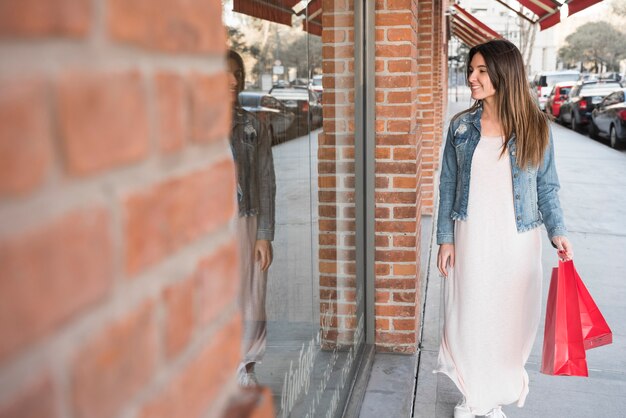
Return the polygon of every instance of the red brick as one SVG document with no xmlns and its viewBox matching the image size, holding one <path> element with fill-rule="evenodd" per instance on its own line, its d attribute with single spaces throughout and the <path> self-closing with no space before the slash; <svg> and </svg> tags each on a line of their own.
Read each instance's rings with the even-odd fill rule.
<svg viewBox="0 0 626 418">
<path fill-rule="evenodd" d="M 388 28 L 387 31 L 387 40 L 392 42 L 401 41 L 412 41 L 416 36 L 414 31 L 410 28 Z"/>
<path fill-rule="evenodd" d="M 386 318 L 378 318 L 378 316 L 375 320 L 375 329 L 378 330 L 390 330 L 390 320 Z"/>
<path fill-rule="evenodd" d="M 375 266 L 375 274 L 378 276 L 385 276 L 390 274 L 390 265 L 385 263 L 376 263 Z"/>
<path fill-rule="evenodd" d="M 417 303 L 416 297 L 416 293 L 415 291 L 411 291 L 409 292 L 394 292 L 392 293 L 394 302 L 405 303 Z"/>
<path fill-rule="evenodd" d="M 375 302 L 378 303 L 386 303 L 390 302 L 391 296 L 390 292 L 388 291 L 381 291 L 377 290 L 375 293 Z"/>
<path fill-rule="evenodd" d="M 412 110 L 411 106 L 407 105 L 396 105 L 394 106 L 377 106 L 376 116 L 382 118 L 410 118 L 412 114 Z"/>
<path fill-rule="evenodd" d="M 394 213 L 393 215 L 394 219 L 415 219 L 416 217 L 416 207 L 414 206 L 410 206 L 408 207 L 394 207 Z"/>
<path fill-rule="evenodd" d="M 136 44 L 149 49 L 180 53 L 207 53 L 224 55 L 226 47 L 226 32 L 221 22 L 222 8 L 221 2 L 215 1 L 181 1 L 159 0 L 107 0 L 107 28 L 112 39 L 122 42 Z"/>
<path fill-rule="evenodd" d="M 23 193 L 32 190 L 43 182 L 48 171 L 52 157 L 51 136 L 50 131 L 51 127 L 49 111 L 46 105 L 46 94 L 44 81 L 38 80 L 20 80 L 0 81 L 0 194 L 10 194 Z M 0 7 L 8 2 L 2 2 Z"/>
<path fill-rule="evenodd" d="M 387 0 L 387 9 L 390 10 L 411 10 L 412 8 L 413 3 L 412 5 L 413 0 Z"/>
<path fill-rule="evenodd" d="M 215 252 L 202 260 L 199 264 L 194 278 L 199 310 L 198 314 L 200 323 L 204 326 L 211 324 L 219 314 L 230 305 L 236 303 L 240 280 L 239 271 L 239 265 L 237 259 L 237 247 L 235 242 L 230 242 L 215 250 Z"/>
<path fill-rule="evenodd" d="M 43 375 L 32 382 L 26 387 L 20 391 L 6 403 L 0 406 L 0 418 L 54 418 L 58 417 L 55 396 L 55 389 L 49 375 Z"/>
<path fill-rule="evenodd" d="M 417 168 L 416 163 L 399 163 L 401 162 L 388 163 L 376 162 L 376 173 L 397 174 L 408 174 L 415 173 Z"/>
<path fill-rule="evenodd" d="M 416 264 L 412 263 L 410 264 L 394 264 L 393 267 L 393 275 L 404 276 L 415 276 L 417 272 L 417 269 Z M 395 240 L 394 238 L 394 242 L 395 244 Z"/>
<path fill-rule="evenodd" d="M 406 235 L 402 235 L 400 236 L 394 236 L 393 241 L 393 246 L 396 247 L 415 247 L 416 245 L 416 237 L 411 235 L 407 236 Z"/>
<path fill-rule="evenodd" d="M 156 77 L 155 81 L 156 85 L 156 102 L 158 122 L 158 138 L 161 151 L 166 152 L 170 152 L 179 150 L 183 147 L 187 134 L 187 109 L 186 90 L 182 76 L 172 73 L 159 73 Z"/>
<path fill-rule="evenodd" d="M 87 35 L 92 23 L 91 20 L 92 12 L 91 8 L 92 2 L 88 0 L 0 0 L 0 37 L 32 37 L 55 36 L 80 37 Z"/>
<path fill-rule="evenodd" d="M 407 222 L 399 221 L 376 221 L 376 232 L 415 232 L 416 228 L 416 221 L 405 221 Z"/>
<path fill-rule="evenodd" d="M 416 284 L 414 278 L 409 279 L 405 278 L 378 278 L 377 276 L 376 280 L 376 289 L 415 289 Z"/>
<path fill-rule="evenodd" d="M 416 199 L 416 192 L 375 192 L 375 201 L 378 203 L 403 203 L 408 204 L 415 203 Z"/>
<path fill-rule="evenodd" d="M 392 60 L 388 61 L 388 66 L 389 72 L 410 72 L 412 69 L 412 61 L 407 59 L 405 60 Z"/>
<path fill-rule="evenodd" d="M 190 173 L 181 177 L 172 179 L 127 196 L 124 202 L 126 213 L 125 231 L 126 245 L 126 272 L 133 275 L 142 269 L 159 261 L 169 254 L 201 236 L 223 226 L 232 216 L 235 210 L 234 192 L 235 188 L 235 177 L 232 159 L 228 158 L 215 163 L 206 169 Z"/>
<path fill-rule="evenodd" d="M 376 304 L 375 309 L 376 315 L 379 316 L 405 317 L 414 317 L 416 308 L 415 306 L 405 305 L 382 305 Z"/>
<path fill-rule="evenodd" d="M 148 149 L 148 127 L 145 94 L 140 75 L 134 72 L 110 74 L 67 73 L 58 82 L 58 103 L 61 137 L 65 149 L 67 169 L 71 174 L 86 175 L 114 167 L 138 161 L 146 156 Z"/>
<path fill-rule="evenodd" d="M 36 229 L 3 239 L 0 243 L 0 337 L 0 362 L 18 350 L 53 331 L 89 306 L 102 299 L 113 283 L 113 261 L 109 214 L 103 209 L 86 209 L 73 212 Z"/>
<path fill-rule="evenodd" d="M 395 76 L 376 76 L 376 88 L 403 88 L 410 87 L 412 82 L 412 76 L 404 75 L 399 75 Z"/>
<path fill-rule="evenodd" d="M 412 331 L 416 330 L 417 326 L 415 319 L 393 319 L 393 324 L 394 330 L 408 331 Z"/>
<path fill-rule="evenodd" d="M 376 12 L 375 23 L 376 27 L 391 26 L 395 26 L 412 25 L 414 18 L 413 14 L 409 12 L 401 13 L 384 13 Z"/>
<path fill-rule="evenodd" d="M 81 348 L 73 362 L 72 369 L 72 386 L 74 417 L 104 418 L 116 416 L 124 404 L 131 399 L 148 383 L 156 368 L 158 339 L 153 302 L 144 302 L 143 304 L 98 332 Z"/>
<path fill-rule="evenodd" d="M 412 189 L 416 189 L 417 187 L 417 179 L 414 177 L 394 177 L 393 180 L 393 187 L 395 188 Z"/>
<path fill-rule="evenodd" d="M 379 344 L 391 343 L 392 344 L 412 344 L 416 343 L 416 333 L 414 332 L 404 333 L 388 332 L 376 331 L 376 343 Z"/>
<path fill-rule="evenodd" d="M 194 281 L 191 279 L 186 279 L 168 286 L 163 292 L 163 297 L 165 304 L 165 352 L 168 357 L 173 357 L 182 351 L 190 340 L 193 332 L 195 323 L 194 306 L 194 292 L 195 294 Z"/>
<path fill-rule="evenodd" d="M 389 91 L 387 94 L 387 104 L 398 104 L 411 103 L 413 100 L 413 94 L 409 91 Z"/>
<path fill-rule="evenodd" d="M 401 262 L 416 261 L 416 251 L 398 250 L 385 250 L 383 251 L 376 251 L 375 257 L 376 261 L 381 261 L 386 262 L 390 261 Z"/>
<path fill-rule="evenodd" d="M 191 94 L 191 122 L 192 138 L 195 143 L 207 143 L 228 138 L 231 130 L 231 94 L 228 87 L 228 80 L 226 73 L 223 72 L 208 76 L 194 73 L 189 79 L 189 87 Z"/>
</svg>

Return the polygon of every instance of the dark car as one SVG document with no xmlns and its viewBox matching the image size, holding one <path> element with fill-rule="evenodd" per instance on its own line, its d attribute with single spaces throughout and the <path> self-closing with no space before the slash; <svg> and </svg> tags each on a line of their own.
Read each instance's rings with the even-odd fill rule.
<svg viewBox="0 0 626 418">
<path fill-rule="evenodd" d="M 548 97 L 546 104 L 546 112 L 556 118 L 558 118 L 560 114 L 560 109 L 563 102 L 568 99 L 569 93 L 574 83 L 574 82 L 569 81 L 565 82 L 560 82 L 555 84 L 551 92 Z"/>
<path fill-rule="evenodd" d="M 295 114 L 296 120 L 292 128 L 298 136 L 305 135 L 309 129 L 315 129 L 321 126 L 322 122 L 322 106 L 318 99 L 317 95 L 306 87 L 303 88 L 297 87 L 284 88 L 276 86 L 270 90 L 271 95 L 275 97 L 283 103 L 289 110 Z"/>
<path fill-rule="evenodd" d="M 570 91 L 568 99 L 561 105 L 559 119 L 564 124 L 569 125 L 572 129 L 577 131 L 589 123 L 593 109 L 609 94 L 617 89 L 621 88 L 620 83 L 604 82 L 577 82 Z"/>
<path fill-rule="evenodd" d="M 589 129 L 591 137 L 595 139 L 604 138 L 608 138 L 610 143 L 611 147 L 616 148 L 622 145 L 626 142 L 626 87 L 607 95 L 602 102 L 596 106 L 592 113 L 590 126 Z"/>
<path fill-rule="evenodd" d="M 240 93 L 238 98 L 240 105 L 246 110 L 257 115 L 257 117 L 265 123 L 270 131 L 272 146 L 282 142 L 288 139 L 287 135 L 291 126 L 296 118 L 295 114 L 288 109 L 283 103 L 273 96 L 263 92 L 249 92 L 245 91 Z"/>
</svg>

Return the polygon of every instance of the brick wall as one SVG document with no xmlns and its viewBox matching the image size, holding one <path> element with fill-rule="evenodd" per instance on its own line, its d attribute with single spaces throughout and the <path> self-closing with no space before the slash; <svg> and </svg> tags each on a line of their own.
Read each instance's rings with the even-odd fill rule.
<svg viewBox="0 0 626 418">
<path fill-rule="evenodd" d="M 418 0 L 376 0 L 376 29 L 376 170 L 376 267 L 376 344 L 379 351 L 415 353 L 419 318 L 418 313 L 419 243 L 422 200 L 422 164 L 421 129 L 419 117 L 420 101 L 419 79 L 415 75 L 419 66 L 418 29 Z"/>
<path fill-rule="evenodd" d="M 163 417 L 272 417 L 272 399 L 267 389 L 240 393 L 233 378 L 238 363 L 241 320 L 236 302 L 238 282 L 236 245 L 230 222 L 235 213 L 234 169 L 227 139 L 230 128 L 229 94 L 224 70 L 225 35 L 221 22 L 221 2 L 217 0 L 41 0 L 18 1 L 0 0 L 0 289 L 0 418 Z"/>
<path fill-rule="evenodd" d="M 320 320 L 322 331 L 322 344 L 325 349 L 345 348 L 353 344 L 354 334 L 357 324 L 357 294 L 355 252 L 355 221 L 354 102 L 354 0 L 322 0 L 322 29 L 323 108 L 323 131 L 318 138 L 319 261 L 320 283 Z"/>
</svg>

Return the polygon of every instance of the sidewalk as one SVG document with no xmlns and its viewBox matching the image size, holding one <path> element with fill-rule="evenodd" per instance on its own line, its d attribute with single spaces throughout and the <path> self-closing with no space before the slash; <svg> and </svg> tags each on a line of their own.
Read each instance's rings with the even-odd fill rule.
<svg viewBox="0 0 626 418">
<path fill-rule="evenodd" d="M 588 351 L 589 378 L 547 376 L 539 373 L 543 335 L 543 315 L 532 353 L 526 367 L 530 377 L 530 390 L 525 407 L 508 406 L 503 409 L 509 418 L 527 417 L 540 418 L 573 418 L 592 417 L 613 418 L 626 417 L 626 259 L 626 217 L 623 212 L 626 205 L 626 151 L 616 151 L 605 145 L 553 123 L 557 167 L 562 188 L 560 195 L 570 239 L 574 246 L 576 267 L 613 330 L 614 344 Z M 424 328 L 418 362 L 417 388 L 414 403 L 414 416 L 419 418 L 452 417 L 454 407 L 460 395 L 453 383 L 444 375 L 431 373 L 436 363 L 442 320 L 442 282 L 436 267 L 436 245 L 431 240 L 431 254 L 426 281 Z M 544 307 L 552 268 L 557 262 L 556 254 L 543 231 Z M 455 102 L 452 95 L 448 108 L 448 118 L 467 106 L 468 101 Z"/>
</svg>

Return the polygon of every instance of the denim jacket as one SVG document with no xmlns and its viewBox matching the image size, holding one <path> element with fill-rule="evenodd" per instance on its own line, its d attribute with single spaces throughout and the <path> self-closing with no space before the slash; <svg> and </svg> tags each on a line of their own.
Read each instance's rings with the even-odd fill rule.
<svg viewBox="0 0 626 418">
<path fill-rule="evenodd" d="M 451 121 L 445 145 L 440 178 L 437 229 L 437 244 L 454 243 L 454 220 L 466 220 L 469 191 L 472 157 L 481 136 L 481 124 L 482 106 L 475 110 L 464 114 Z M 511 163 L 514 208 L 517 231 L 523 232 L 545 224 L 549 238 L 566 235 L 566 229 L 558 195 L 558 191 L 560 187 L 555 165 L 552 132 L 550 131 L 549 145 L 545 152 L 542 163 L 537 167 L 530 165 L 524 168 L 517 166 L 515 136 L 513 135 L 508 143 L 507 148 Z"/>
<path fill-rule="evenodd" d="M 237 198 L 240 217 L 257 215 L 257 239 L 272 241 L 274 237 L 275 221 L 275 201 L 276 187 L 270 134 L 265 125 L 256 117 L 238 106 L 233 112 L 232 129 L 231 133 L 230 144 L 237 171 Z"/>
</svg>

